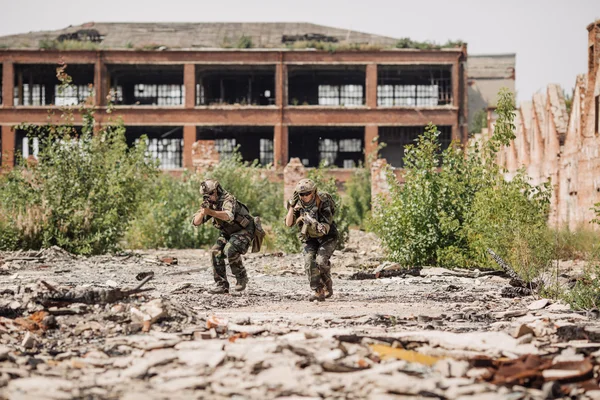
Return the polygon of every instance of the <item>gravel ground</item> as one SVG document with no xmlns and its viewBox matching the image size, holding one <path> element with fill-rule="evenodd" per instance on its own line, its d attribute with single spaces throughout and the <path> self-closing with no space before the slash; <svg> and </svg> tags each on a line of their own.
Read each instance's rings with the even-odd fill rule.
<svg viewBox="0 0 600 400">
<path fill-rule="evenodd" d="M 566 395 L 594 397 L 598 390 L 596 353 L 600 348 L 600 325 L 593 315 L 571 311 L 567 305 L 532 297 L 507 298 L 500 296 L 509 279 L 494 271 L 469 271 L 428 268 L 389 278 L 356 280 L 355 273 L 395 267 L 385 260 L 375 236 L 353 230 L 348 247 L 333 256 L 334 296 L 323 303 L 307 301 L 310 292 L 300 256 L 277 253 L 251 254 L 244 257 L 251 282 L 241 295 L 209 295 L 212 278 L 208 252 L 201 250 L 162 250 L 91 257 L 74 257 L 57 248 L 36 252 L 0 253 L 0 398 L 143 398 L 160 399 L 183 398 L 295 398 L 362 398 L 383 399 L 409 396 L 443 398 L 550 398 Z M 150 272 L 155 276 L 142 288 L 151 290 L 129 296 L 117 289 L 137 286 L 136 275 Z M 579 272 L 576 263 L 565 263 L 565 283 Z M 502 369 L 507 361 L 524 363 L 519 373 Z"/>
</svg>

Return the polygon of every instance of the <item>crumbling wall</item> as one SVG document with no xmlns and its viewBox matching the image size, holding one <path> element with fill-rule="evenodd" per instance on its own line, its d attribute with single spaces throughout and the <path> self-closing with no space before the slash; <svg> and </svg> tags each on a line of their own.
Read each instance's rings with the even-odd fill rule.
<svg viewBox="0 0 600 400">
<path fill-rule="evenodd" d="M 220 159 L 219 154 L 216 148 L 214 140 L 197 140 L 192 146 L 192 164 L 198 174 L 218 164 Z"/>
<path fill-rule="evenodd" d="M 523 102 L 518 109 L 516 124 L 516 139 L 499 159 L 508 170 L 507 179 L 511 179 L 517 168 L 524 167 L 535 185 L 550 179 L 552 183 L 552 193 L 549 225 L 558 228 L 566 227 L 571 230 L 582 228 L 595 229 L 596 225 L 588 224 L 595 216 L 592 208 L 594 204 L 600 202 L 600 138 L 597 129 L 597 111 L 595 107 L 596 96 L 600 96 L 600 83 L 599 54 L 597 50 L 600 46 L 600 24 L 594 23 L 589 26 L 589 65 L 588 74 L 577 76 L 573 97 L 570 116 L 567 112 L 564 96 L 559 85 L 549 84 L 544 94 L 539 93 L 533 96 L 532 102 Z M 516 165 L 509 162 L 512 152 L 517 155 Z"/>
</svg>

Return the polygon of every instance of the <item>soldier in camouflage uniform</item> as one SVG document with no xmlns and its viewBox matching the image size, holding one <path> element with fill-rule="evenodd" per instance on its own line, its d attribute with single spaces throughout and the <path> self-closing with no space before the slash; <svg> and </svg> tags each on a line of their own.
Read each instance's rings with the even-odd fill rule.
<svg viewBox="0 0 600 400">
<path fill-rule="evenodd" d="M 285 220 L 286 226 L 291 227 L 298 224 L 300 239 L 303 243 L 304 266 L 312 289 L 315 293 L 310 296 L 310 300 L 322 301 L 333 294 L 331 272 L 330 274 L 331 264 L 329 260 L 337 246 L 338 238 L 338 232 L 333 217 L 335 205 L 331 196 L 324 192 L 318 192 L 314 181 L 307 179 L 302 179 L 297 184 L 292 198 L 287 203 L 288 210 Z"/>
<path fill-rule="evenodd" d="M 212 218 L 213 224 L 221 233 L 211 251 L 211 259 L 216 287 L 209 291 L 214 294 L 229 293 L 229 284 L 226 274 L 225 258 L 227 258 L 232 272 L 236 276 L 237 283 L 234 289 L 242 292 L 246 287 L 248 280 L 246 271 L 243 265 L 241 255 L 246 253 L 253 239 L 255 227 L 253 219 L 249 213 L 248 208 L 242 203 L 236 200 L 234 196 L 224 190 L 217 180 L 209 179 L 201 183 L 201 193 L 204 200 L 200 209 L 193 217 L 192 224 L 196 226 L 203 224 Z"/>
</svg>

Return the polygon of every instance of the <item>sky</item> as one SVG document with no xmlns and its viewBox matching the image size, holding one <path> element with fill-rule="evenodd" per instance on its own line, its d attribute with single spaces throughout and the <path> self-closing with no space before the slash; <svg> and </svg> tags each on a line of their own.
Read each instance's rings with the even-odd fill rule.
<svg viewBox="0 0 600 400">
<path fill-rule="evenodd" d="M 585 73 L 587 68 L 587 25 L 600 17 L 600 0 L 415 0 L 411 1 L 395 0 L 205 0 L 106 0 L 96 1 L 0 0 L 0 36 L 27 32 L 59 29 L 92 21 L 99 22 L 307 22 L 399 38 L 408 37 L 414 40 L 443 43 L 449 40 L 461 40 L 468 43 L 468 54 L 516 54 L 516 88 L 518 101 L 529 100 L 536 91 L 544 90 L 548 83 L 559 83 L 568 93 L 572 92 L 577 74 Z"/>
</svg>

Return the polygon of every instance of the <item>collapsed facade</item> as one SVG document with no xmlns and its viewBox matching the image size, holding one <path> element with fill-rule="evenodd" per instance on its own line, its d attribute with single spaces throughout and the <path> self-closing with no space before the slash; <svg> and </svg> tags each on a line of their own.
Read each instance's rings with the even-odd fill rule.
<svg viewBox="0 0 600 400">
<path fill-rule="evenodd" d="M 535 185 L 550 179 L 552 184 L 551 212 L 548 224 L 554 227 L 566 227 L 572 230 L 580 228 L 590 227 L 589 223 L 595 216 L 592 206 L 600 200 L 600 20 L 588 26 L 588 72 L 576 78 L 569 115 L 562 88 L 555 84 L 548 85 L 545 91 L 534 95 L 531 101 L 525 101 L 519 105 L 516 116 L 516 139 L 499 154 L 498 162 L 507 169 L 509 180 L 519 168 L 524 168 Z M 490 131 L 494 128 L 492 114 L 490 111 Z"/>
<path fill-rule="evenodd" d="M 95 107 L 101 111 L 107 107 L 107 97 L 115 106 L 115 114 L 121 116 L 127 129 L 127 141 L 132 144 L 143 134 L 148 135 L 151 154 L 160 160 L 162 169 L 175 170 L 197 166 L 228 154 L 237 147 L 245 161 L 258 160 L 262 165 L 272 164 L 280 170 L 295 156 L 308 168 L 324 163 L 342 170 L 357 167 L 384 141 L 387 145 L 381 153 L 393 166 L 402 167 L 403 146 L 412 142 L 429 122 L 439 126 L 445 146 L 454 140 L 467 141 L 467 46 L 425 50 L 396 48 L 397 39 L 303 23 L 152 23 L 90 23 L 61 30 L 0 37 L 2 167 L 12 167 L 18 157 L 36 155 L 36 138 L 29 138 L 13 127 L 21 123 L 47 124 L 49 110 L 82 103 L 91 95 Z M 55 68 L 63 60 L 74 83 L 67 93 L 59 90 Z M 108 115 L 97 112 L 97 124 L 108 123 Z"/>
</svg>

